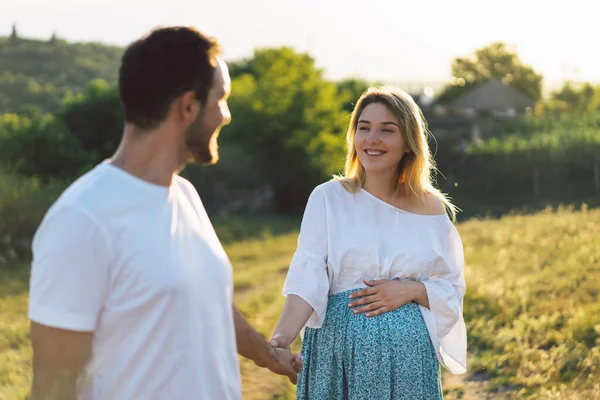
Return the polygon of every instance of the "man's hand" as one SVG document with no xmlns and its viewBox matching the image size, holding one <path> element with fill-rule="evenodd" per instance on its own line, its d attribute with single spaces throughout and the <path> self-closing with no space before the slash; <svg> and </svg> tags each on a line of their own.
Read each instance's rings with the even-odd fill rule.
<svg viewBox="0 0 600 400">
<path fill-rule="evenodd" d="M 283 335 L 281 334 L 275 334 L 269 343 L 273 348 L 277 355 L 283 357 L 282 361 L 286 364 L 291 364 L 296 374 L 300 372 L 302 368 L 303 363 L 303 359 L 301 354 L 294 355 L 291 351 L 291 340 Z"/>
<path fill-rule="evenodd" d="M 292 340 L 288 337 L 282 334 L 275 334 L 272 338 L 269 343 L 272 347 L 281 349 L 285 349 L 291 352 L 291 346 Z M 303 363 L 303 358 L 301 354 L 294 355 L 293 365 L 297 372 L 301 370 Z"/>
<path fill-rule="evenodd" d="M 257 366 L 266 368 L 278 374 L 288 376 L 291 382 L 296 384 L 297 380 L 297 374 L 303 363 L 294 357 L 289 348 L 276 348 L 268 344 L 262 335 L 252 328 L 237 308 L 233 306 L 234 323 L 235 323 L 237 347 L 239 354 L 254 361 Z"/>
<path fill-rule="evenodd" d="M 297 375 L 302 367 L 302 362 L 299 355 L 294 356 L 288 347 L 287 349 L 281 348 L 276 348 L 272 347 L 269 358 L 265 360 L 256 360 L 255 363 L 260 367 L 268 368 L 271 371 L 277 374 L 287 376 L 293 384 L 297 384 Z"/>
</svg>

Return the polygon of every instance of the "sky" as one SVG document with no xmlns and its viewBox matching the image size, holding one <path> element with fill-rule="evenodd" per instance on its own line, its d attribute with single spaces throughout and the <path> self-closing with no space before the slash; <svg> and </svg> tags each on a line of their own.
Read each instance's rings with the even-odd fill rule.
<svg viewBox="0 0 600 400">
<path fill-rule="evenodd" d="M 422 82 L 445 82 L 451 78 L 451 60 L 456 57 L 471 55 L 477 49 L 495 41 L 502 41 L 512 46 L 523 61 L 543 75 L 547 86 L 555 86 L 564 80 L 600 82 L 600 35 L 594 26 L 600 13 L 600 3 L 595 0 L 544 1 L 532 0 L 499 0 L 492 2 L 469 0 L 425 0 L 415 1 L 393 0 L 214 0 L 161 0 L 0 0 L 0 35 L 8 35 L 14 22 L 21 37 L 48 38 L 55 32 L 60 37 L 70 41 L 95 41 L 124 46 L 159 25 L 191 25 L 219 39 L 224 49 L 224 56 L 228 61 L 251 56 L 255 48 L 287 46 L 310 53 L 329 79 L 356 77 L 387 83 Z"/>
</svg>

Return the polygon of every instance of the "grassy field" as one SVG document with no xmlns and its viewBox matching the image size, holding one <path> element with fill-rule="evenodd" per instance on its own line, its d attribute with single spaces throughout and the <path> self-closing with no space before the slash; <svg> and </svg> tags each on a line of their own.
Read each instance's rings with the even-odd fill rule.
<svg viewBox="0 0 600 400">
<path fill-rule="evenodd" d="M 444 375 L 445 399 L 591 399 L 600 397 L 600 210 L 562 208 L 557 210 L 548 210 L 532 215 L 509 215 L 497 220 L 473 220 L 460 224 L 459 229 L 464 241 L 467 265 L 465 271 L 468 287 L 465 303 L 465 317 L 468 325 L 470 358 L 469 373 L 459 377 Z M 263 221 L 238 219 L 215 222 L 235 269 L 236 303 L 254 325 L 266 336 L 270 335 L 284 301 L 280 293 L 286 270 L 296 244 L 298 222 L 277 218 Z M 0 399 L 26 399 L 30 382 L 31 358 L 27 330 L 27 263 L 0 270 Z M 258 368 L 251 362 L 241 359 L 244 400 L 294 399 L 294 387 L 281 378 Z"/>
</svg>

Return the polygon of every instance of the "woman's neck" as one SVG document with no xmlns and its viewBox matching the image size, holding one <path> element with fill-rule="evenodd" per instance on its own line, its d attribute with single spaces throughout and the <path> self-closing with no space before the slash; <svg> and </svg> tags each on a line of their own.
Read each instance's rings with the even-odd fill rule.
<svg viewBox="0 0 600 400">
<path fill-rule="evenodd" d="M 393 204 L 396 197 L 397 197 L 399 188 L 397 182 L 397 178 L 396 174 L 383 174 L 379 173 L 375 174 L 366 172 L 366 179 L 363 188 L 365 190 L 376 197 L 391 204 Z"/>
</svg>

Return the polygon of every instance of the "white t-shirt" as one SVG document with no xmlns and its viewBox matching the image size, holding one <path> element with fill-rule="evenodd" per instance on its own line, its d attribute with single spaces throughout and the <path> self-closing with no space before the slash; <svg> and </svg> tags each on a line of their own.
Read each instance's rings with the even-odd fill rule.
<svg viewBox="0 0 600 400">
<path fill-rule="evenodd" d="M 99 165 L 72 184 L 48 211 L 34 238 L 29 310 L 31 320 L 48 326 L 75 331 L 94 331 L 91 363 L 87 367 L 85 384 L 80 399 L 90 400 L 217 399 L 222 400 L 241 399 L 241 387 L 232 310 L 233 283 L 231 266 L 194 187 L 178 175 L 170 187 L 151 184 L 105 162 Z"/>
</svg>

